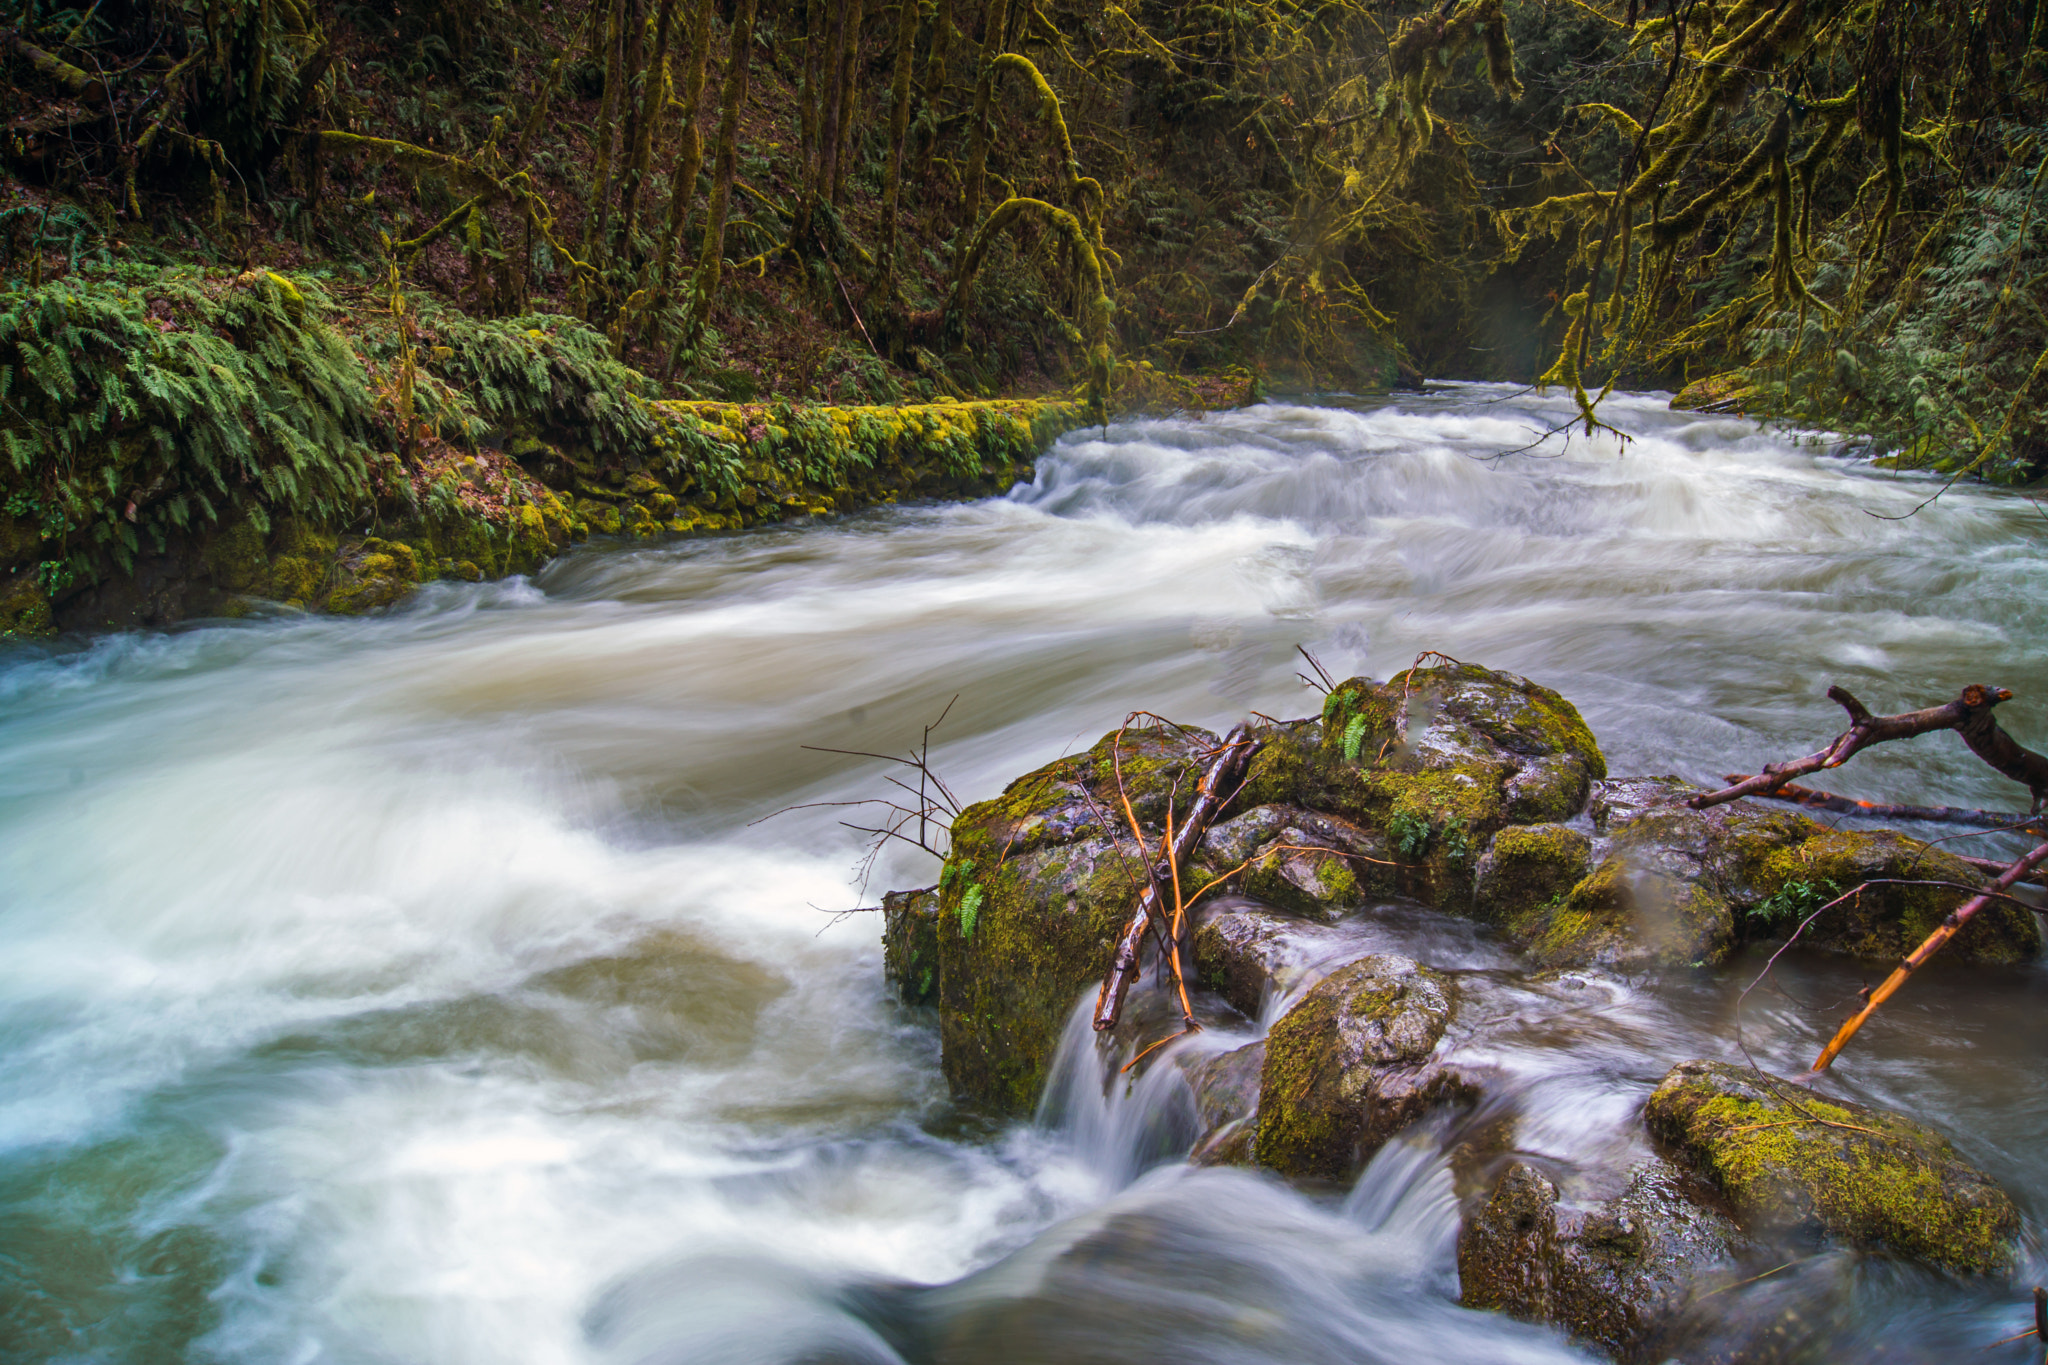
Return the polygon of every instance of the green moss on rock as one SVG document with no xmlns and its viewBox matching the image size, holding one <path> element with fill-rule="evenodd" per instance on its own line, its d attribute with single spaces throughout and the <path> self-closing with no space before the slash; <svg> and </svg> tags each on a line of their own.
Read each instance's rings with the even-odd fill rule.
<svg viewBox="0 0 2048 1365">
<path fill-rule="evenodd" d="M 938 998 L 940 961 L 938 945 L 939 896 L 935 887 L 888 893 L 883 897 L 885 974 L 906 1004 L 921 1005 L 935 1003 Z"/>
<path fill-rule="evenodd" d="M 1318 984 L 1269 1031 L 1259 1102 L 1258 1164 L 1291 1176 L 1341 1178 L 1355 1170 L 1389 1138 L 1438 1104 L 1470 1096 L 1475 1089 L 1458 1074 L 1429 1064 L 1454 1010 L 1452 990 L 1447 978 L 1404 957 L 1376 953 L 1341 967 Z"/>
<path fill-rule="evenodd" d="M 1590 865 L 1591 841 L 1583 834 L 1567 826 L 1555 823 L 1505 827 L 1495 838 L 1477 866 L 1473 915 L 1484 922 L 1506 925 L 1564 895 L 1584 878 Z"/>
<path fill-rule="evenodd" d="M 1920 1124 L 1858 1104 L 1822 1099 L 1779 1078 L 1725 1063 L 1694 1061 L 1675 1066 L 1652 1096 L 1644 1113 L 1651 1132 L 1679 1161 L 1712 1180 L 1730 1201 L 1739 1220 L 1753 1231 L 1823 1237 L 1858 1248 L 1879 1250 L 1962 1274 L 2003 1272 L 2011 1266 L 2020 1217 L 2010 1198 L 1985 1174 L 1963 1161 L 1948 1140 Z"/>
</svg>

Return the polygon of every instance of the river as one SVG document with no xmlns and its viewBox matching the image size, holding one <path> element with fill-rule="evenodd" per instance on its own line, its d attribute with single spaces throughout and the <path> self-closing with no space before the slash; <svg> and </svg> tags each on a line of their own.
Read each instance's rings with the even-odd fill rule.
<svg viewBox="0 0 2048 1365">
<path fill-rule="evenodd" d="M 1810 749 L 1840 728 L 1830 682 L 1886 712 L 1947 700 L 1968 680 L 2014 687 L 2005 723 L 2026 743 L 2048 740 L 2048 515 L 2020 495 L 1961 487 L 1902 521 L 1938 484 L 1879 471 L 1738 420 L 1671 413 L 1657 395 L 1615 397 L 1604 411 L 1636 439 L 1557 437 L 1513 455 L 1567 408 L 1505 387 L 1451 386 L 1386 404 L 1287 406 L 1071 434 L 1039 463 L 1037 483 L 977 504 L 881 508 L 824 524 L 657 545 L 589 547 L 527 581 L 435 585 L 376 619 L 283 618 L 0 650 L 0 1356 L 10 1360 L 417 1363 L 1054 1361 L 1541 1362 L 1587 1359 L 1554 1332 L 1457 1307 L 1451 1175 L 1426 1135 L 1389 1148 L 1351 1192 L 1299 1193 L 1247 1172 L 1189 1170 L 1134 1096 L 1001 1128 L 948 1107 L 932 1019 L 891 1002 L 881 982 L 878 915 L 831 915 L 935 875 L 923 854 L 890 854 L 862 891 L 845 808 L 777 809 L 877 794 L 885 766 L 804 746 L 901 751 L 951 703 L 931 760 L 969 801 L 1146 709 L 1221 728 L 1247 712 L 1310 714 L 1297 643 L 1337 675 L 1393 673 L 1426 648 L 1537 678 L 1578 703 L 1616 771 L 1709 778 Z M 2027 1360 L 2028 1345 L 1977 1349 L 2026 1326 L 2048 1179 L 2048 975 L 2037 968 L 1927 971 L 1853 1045 L 1842 1088 L 1934 1121 L 2021 1200 L 2031 1230 L 2016 1283 L 1964 1284 L 1835 1255 L 1729 1298 L 1730 1319 L 1797 1312 L 1784 1360 Z M 1590 1114 L 1627 1113 L 1675 1060 L 1733 1054 L 1733 999 L 1755 959 L 1681 983 L 1615 983 L 1607 1009 L 1502 1044 L 1526 1085 L 1531 1141 L 1568 1152 Z M 1829 785 L 1869 798 L 2010 808 L 2021 795 L 1946 735 L 1871 751 Z M 1813 958 L 1745 1009 L 1744 1034 L 1765 1065 L 1800 1070 L 1866 970 Z M 1393 916 L 1383 936 L 1423 957 L 1501 955 L 1466 925 Z"/>
</svg>

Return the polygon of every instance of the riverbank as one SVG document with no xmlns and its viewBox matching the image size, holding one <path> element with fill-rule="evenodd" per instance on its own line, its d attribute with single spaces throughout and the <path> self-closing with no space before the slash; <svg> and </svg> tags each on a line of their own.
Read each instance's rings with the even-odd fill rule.
<svg viewBox="0 0 2048 1365">
<path fill-rule="evenodd" d="M 643 405 L 649 435 L 641 448 L 600 453 L 587 445 L 527 436 L 467 450 L 448 445 L 407 467 L 386 455 L 373 476 L 378 491 L 406 487 L 412 498 L 384 496 L 365 524 L 339 530 L 296 515 L 275 521 L 249 512 L 205 532 L 177 538 L 125 571 L 53 598 L 28 561 L 35 541 L 17 535 L 10 577 L 0 587 L 0 632 L 20 635 L 153 627 L 204 616 L 236 617 L 276 610 L 356 614 L 393 604 L 422 584 L 446 578 L 473 582 L 532 572 L 592 535 L 644 540 L 732 531 L 912 499 L 985 497 L 1031 477 L 1032 462 L 1056 437 L 1088 421 L 1086 403 L 1070 399 L 1019 399 L 877 407 L 651 402 Z"/>
</svg>

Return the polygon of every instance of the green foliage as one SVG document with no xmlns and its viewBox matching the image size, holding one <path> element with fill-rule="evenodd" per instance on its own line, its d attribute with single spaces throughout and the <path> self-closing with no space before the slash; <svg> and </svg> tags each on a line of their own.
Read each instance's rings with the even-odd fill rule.
<svg viewBox="0 0 2048 1365">
<path fill-rule="evenodd" d="M 1368 726 L 1368 718 L 1361 714 L 1352 717 L 1345 727 L 1342 738 L 1342 747 L 1346 762 L 1354 762 L 1358 760 L 1362 745 Z"/>
<path fill-rule="evenodd" d="M 1406 858 L 1418 858 L 1426 851 L 1432 832 L 1429 820 L 1406 810 L 1395 812 L 1388 821 L 1387 832 L 1395 852 Z"/>
<path fill-rule="evenodd" d="M 968 886 L 960 901 L 958 912 L 961 936 L 964 939 L 971 938 L 978 918 L 978 913 L 985 897 L 984 888 L 978 883 Z"/>
<path fill-rule="evenodd" d="M 127 571 L 140 553 L 162 549 L 170 536 L 243 513 L 262 531 L 275 516 L 290 514 L 330 523 L 366 503 L 371 391 L 359 360 L 324 318 L 332 305 L 313 283 L 263 271 L 213 278 L 196 271 L 126 268 L 109 276 L 74 275 L 48 284 L 0 292 L 0 474 L 9 502 L 36 520 L 47 559 L 94 578 L 110 563 Z"/>
<path fill-rule="evenodd" d="M 1447 862 L 1454 867 L 1465 867 L 1471 859 L 1471 840 L 1470 833 L 1463 816 L 1453 816 L 1443 825 L 1443 845 Z"/>
<path fill-rule="evenodd" d="M 1768 933 L 1789 930 L 1840 894 L 1835 883 L 1795 880 L 1788 883 L 1747 912 L 1747 919 L 1754 930 Z"/>
</svg>

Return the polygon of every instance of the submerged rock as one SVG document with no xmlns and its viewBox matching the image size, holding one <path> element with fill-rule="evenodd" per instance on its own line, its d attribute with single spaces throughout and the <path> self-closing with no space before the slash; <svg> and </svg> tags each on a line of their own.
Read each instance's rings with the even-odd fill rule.
<svg viewBox="0 0 2048 1365">
<path fill-rule="evenodd" d="M 2010 1267 L 2020 1223 L 2013 1201 L 1989 1177 L 1964 1161 L 1945 1138 L 1916 1122 L 1851 1102 L 1822 1099 L 1780 1078 L 1726 1063 L 1691 1061 L 1673 1068 L 1650 1099 L 1644 1115 L 1650 1131 L 1680 1163 L 1711 1181 L 1726 1196 L 1737 1218 L 1750 1232 L 1812 1242 L 1831 1240 L 1862 1249 L 1883 1251 L 1961 1273 L 2000 1272 Z"/>
<path fill-rule="evenodd" d="M 1455 1008 L 1452 987 L 1444 976 L 1405 957 L 1375 953 L 1341 967 L 1311 989 L 1270 1031 L 1261 1079 L 1257 1163 L 1287 1175 L 1340 1178 L 1356 1170 L 1386 1140 L 1439 1104 L 1475 1096 L 1478 1088 L 1460 1074 L 1431 1061 Z"/>
<path fill-rule="evenodd" d="M 1658 1348 L 1703 1281 L 1725 1276 L 1748 1245 L 1736 1224 L 1689 1189 L 1684 1174 L 1664 1161 L 1650 1161 L 1631 1170 L 1628 1188 L 1616 1198 L 1581 1208 L 1561 1204 L 1557 1186 L 1535 1167 L 1516 1159 L 1502 1172 L 1487 1203 L 1461 1227 L 1457 1256 L 1464 1301 L 1468 1306 L 1505 1311 L 1524 1320 L 1552 1322 L 1625 1363 L 1662 1358 Z"/>
</svg>

